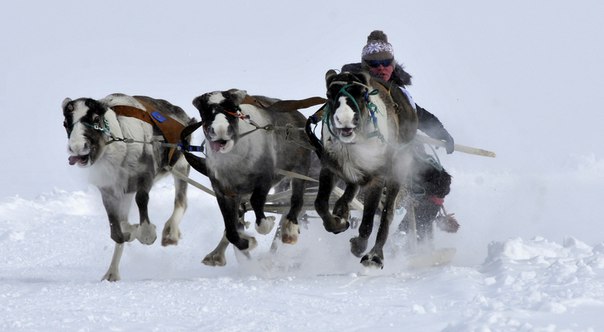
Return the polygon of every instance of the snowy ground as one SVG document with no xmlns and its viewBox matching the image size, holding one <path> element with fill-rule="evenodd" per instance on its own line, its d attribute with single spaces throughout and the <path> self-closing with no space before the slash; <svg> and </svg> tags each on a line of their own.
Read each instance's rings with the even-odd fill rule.
<svg viewBox="0 0 604 332">
<path fill-rule="evenodd" d="M 206 267 L 199 262 L 216 244 L 223 229 L 214 198 L 194 188 L 190 190 L 190 208 L 182 224 L 183 238 L 177 247 L 162 248 L 158 242 L 149 247 L 134 242 L 127 246 L 121 265 L 122 281 L 115 283 L 99 281 L 108 266 L 113 248 L 103 210 L 96 189 L 67 192 L 58 189 L 29 200 L 14 196 L 0 201 L 0 245 L 3 249 L 0 259 L 0 331 L 32 331 L 51 330 L 74 331 L 128 331 L 137 330 L 170 331 L 200 330 L 209 331 L 344 331 L 599 331 L 604 329 L 601 313 L 604 308 L 604 242 L 588 244 L 572 237 L 516 237 L 500 240 L 481 229 L 482 219 L 471 216 L 472 206 L 455 209 L 463 225 L 459 234 L 453 235 L 437 233 L 437 247 L 457 247 L 457 254 L 451 265 L 428 268 L 410 268 L 394 233 L 386 251 L 386 266 L 382 271 L 365 270 L 349 252 L 348 240 L 357 230 L 335 235 L 326 233 L 317 219 L 312 219 L 295 246 L 280 248 L 276 255 L 269 254 L 271 236 L 256 236 L 261 242 L 250 261 L 238 260 L 232 249 L 228 249 L 227 266 L 220 268 Z M 151 194 L 151 217 L 158 226 L 169 215 L 173 186 L 163 179 Z M 513 184 L 494 192 L 488 189 L 491 184 L 485 179 L 481 193 L 470 183 L 459 183 L 460 191 L 474 192 L 476 205 L 510 195 L 519 188 Z M 511 179 L 499 178 L 500 182 L 513 183 Z M 461 181 L 476 176 L 459 176 Z M 509 226 L 518 226 L 514 220 Z"/>
<path fill-rule="evenodd" d="M 489 2 L 473 0 L 356 2 L 347 0 L 268 1 L 121 1 L 26 0 L 0 2 L 0 134 L 3 156 L 0 165 L 0 331 L 481 331 L 604 331 L 604 245 L 602 203 L 604 196 L 604 147 L 603 142 L 604 30 L 601 25 L 604 2 L 551 0 Z M 447 266 L 415 269 L 408 267 L 393 233 L 386 254 L 386 267 L 380 271 L 364 271 L 349 251 L 348 241 L 356 230 L 337 235 L 327 234 L 318 220 L 311 221 L 296 246 L 280 248 L 276 256 L 268 255 L 271 236 L 262 237 L 251 261 L 238 261 L 230 248 L 226 268 L 210 268 L 201 264 L 202 257 L 214 248 L 222 233 L 222 222 L 214 199 L 191 187 L 188 211 L 182 223 L 183 238 L 177 247 L 128 243 L 122 261 L 120 283 L 99 282 L 110 262 L 113 246 L 97 189 L 87 187 L 84 172 L 68 165 L 60 104 L 65 97 L 101 98 L 114 92 L 163 98 L 199 117 L 190 100 L 204 92 L 234 88 L 287 100 L 325 95 L 324 73 L 358 60 L 368 33 L 376 28 L 386 31 L 397 58 L 414 77 L 409 89 L 417 103 L 437 115 L 458 143 L 496 151 L 496 159 L 459 154 L 441 155 L 442 163 L 453 176 L 452 192 L 446 199 L 447 210 L 455 212 L 462 226 L 456 235 L 437 233 L 436 246 L 457 248 L 455 259 Z M 159 231 L 170 212 L 173 186 L 165 180 L 153 190 L 150 214 Z"/>
</svg>

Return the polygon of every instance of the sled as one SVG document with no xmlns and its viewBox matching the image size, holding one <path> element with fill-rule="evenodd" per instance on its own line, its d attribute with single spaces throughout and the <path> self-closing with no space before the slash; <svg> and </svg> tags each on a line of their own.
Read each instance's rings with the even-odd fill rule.
<svg viewBox="0 0 604 332">
<path fill-rule="evenodd" d="M 454 257 L 456 253 L 456 248 L 439 248 L 425 251 L 416 252 L 409 255 L 406 258 L 407 265 L 409 268 L 416 269 L 432 267 L 441 266 L 450 264 Z"/>
<path fill-rule="evenodd" d="M 411 268 L 421 268 L 445 265 L 450 263 L 454 257 L 456 252 L 455 248 L 418 248 L 414 208 L 408 208 L 405 218 L 409 218 L 409 231 L 407 235 L 407 248 L 408 254 L 406 255 L 407 265 Z M 265 212 L 284 215 L 289 209 L 289 198 L 291 194 L 291 188 L 277 193 L 269 194 L 265 206 Z M 301 223 L 308 222 L 308 211 L 314 211 L 314 202 L 318 188 L 310 186 L 305 189 L 303 211 L 300 221 Z M 183 174 L 176 172 L 176 176 L 181 177 L 190 184 L 211 195 L 214 195 L 213 190 L 195 181 Z M 334 187 L 330 200 L 330 206 L 343 195 L 344 191 L 338 187 Z M 280 229 L 280 222 L 271 245 L 271 251 L 276 251 L 279 245 Z M 351 210 L 363 211 L 363 205 L 356 197 L 351 203 Z M 246 203 L 242 204 L 244 212 L 248 212 L 250 204 Z M 351 217 L 351 227 L 355 228 L 356 221 Z M 309 177 L 307 180 L 311 182 L 318 181 Z M 297 176 L 294 174 L 283 174 L 290 176 Z M 245 257 L 250 258 L 249 254 Z"/>
<path fill-rule="evenodd" d="M 456 248 L 418 248 L 414 209 L 407 209 L 411 221 L 409 234 L 406 235 L 409 241 L 405 255 L 409 268 L 421 268 L 445 265 L 451 263 L 456 253 Z M 282 215 L 282 221 L 284 215 L 290 208 L 291 189 L 268 194 L 264 212 Z M 316 210 L 314 204 L 318 190 L 317 186 L 308 185 L 304 193 L 304 202 L 299 220 L 301 225 L 308 223 L 308 219 L 316 217 L 308 214 L 307 212 Z M 496 157 L 495 153 L 490 151 L 457 144 L 454 145 L 455 151 L 488 157 Z M 208 194 L 216 196 L 212 190 L 184 175 L 177 172 L 172 172 L 178 177 Z M 444 147 L 444 142 L 421 135 L 416 135 L 415 140 L 421 143 Z M 318 183 L 318 180 L 302 175 L 278 169 L 277 173 L 290 178 L 295 177 L 301 178 L 311 183 Z M 331 207 L 345 192 L 339 187 L 334 187 L 329 202 Z M 277 227 L 271 248 L 272 252 L 276 251 L 280 244 L 281 221 Z M 363 211 L 363 203 L 355 197 L 350 206 L 351 211 Z M 354 228 L 358 227 L 358 218 L 349 217 L 350 227 Z M 245 201 L 241 206 L 243 212 L 251 211 L 249 202 Z M 245 222 L 242 217 L 241 222 L 247 227 L 250 223 Z M 249 252 L 245 258 L 250 259 Z"/>
<path fill-rule="evenodd" d="M 405 256 L 406 262 L 408 267 L 414 269 L 433 267 L 447 265 L 452 261 L 456 253 L 456 248 L 434 248 L 432 243 L 421 245 L 417 243 L 417 228 L 415 214 L 415 209 L 412 203 L 408 203 L 407 211 L 405 217 L 408 223 L 408 231 L 406 235 L 407 241 L 407 253 Z M 441 205 L 442 212 L 446 218 L 448 216 L 443 206 Z M 427 241 L 433 241 L 431 239 Z"/>
</svg>

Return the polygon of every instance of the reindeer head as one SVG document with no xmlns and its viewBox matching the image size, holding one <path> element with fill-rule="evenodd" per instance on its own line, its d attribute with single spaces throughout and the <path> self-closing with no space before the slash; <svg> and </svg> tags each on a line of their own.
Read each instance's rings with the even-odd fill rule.
<svg viewBox="0 0 604 332">
<path fill-rule="evenodd" d="M 227 91 L 218 91 L 206 93 L 194 99 L 192 104 L 199 110 L 203 126 L 203 130 L 212 152 L 227 153 L 231 151 L 237 141 L 239 132 L 238 127 L 238 122 L 242 117 L 239 106 L 247 94 L 244 90 L 231 89 Z"/>
<path fill-rule="evenodd" d="M 66 130 L 68 139 L 69 163 L 71 165 L 77 164 L 78 166 L 85 167 L 90 166 L 99 159 L 102 154 L 106 142 L 105 133 L 109 130 L 104 116 L 107 109 L 100 103 L 94 99 L 84 98 L 73 100 L 66 98 L 62 104 L 64 119 L 63 124 Z"/>
<path fill-rule="evenodd" d="M 344 143 L 354 143 L 357 137 L 359 130 L 364 130 L 362 120 L 367 117 L 365 108 L 368 97 L 368 86 L 369 76 L 362 73 L 357 74 L 346 72 L 339 74 L 332 70 L 326 73 L 327 94 L 328 104 L 328 116 L 325 121 L 330 133 Z"/>
</svg>

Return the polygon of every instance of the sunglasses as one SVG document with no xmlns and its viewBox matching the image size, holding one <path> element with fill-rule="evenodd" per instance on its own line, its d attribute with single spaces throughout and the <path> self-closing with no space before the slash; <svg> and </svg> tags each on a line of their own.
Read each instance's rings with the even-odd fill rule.
<svg viewBox="0 0 604 332">
<path fill-rule="evenodd" d="M 369 67 L 376 68 L 380 66 L 386 67 L 392 64 L 393 60 L 394 59 L 387 59 L 385 60 L 367 60 L 366 63 L 367 63 Z"/>
</svg>

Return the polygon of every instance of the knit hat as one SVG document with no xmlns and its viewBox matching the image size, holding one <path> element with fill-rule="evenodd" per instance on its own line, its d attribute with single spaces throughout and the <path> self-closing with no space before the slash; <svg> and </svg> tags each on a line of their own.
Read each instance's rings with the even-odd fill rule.
<svg viewBox="0 0 604 332">
<path fill-rule="evenodd" d="M 376 30 L 371 32 L 367 39 L 367 44 L 363 47 L 362 54 L 362 61 L 373 60 L 381 60 L 394 59 L 394 53 L 392 45 L 388 43 L 387 36 L 384 32 L 379 30 Z"/>
</svg>

